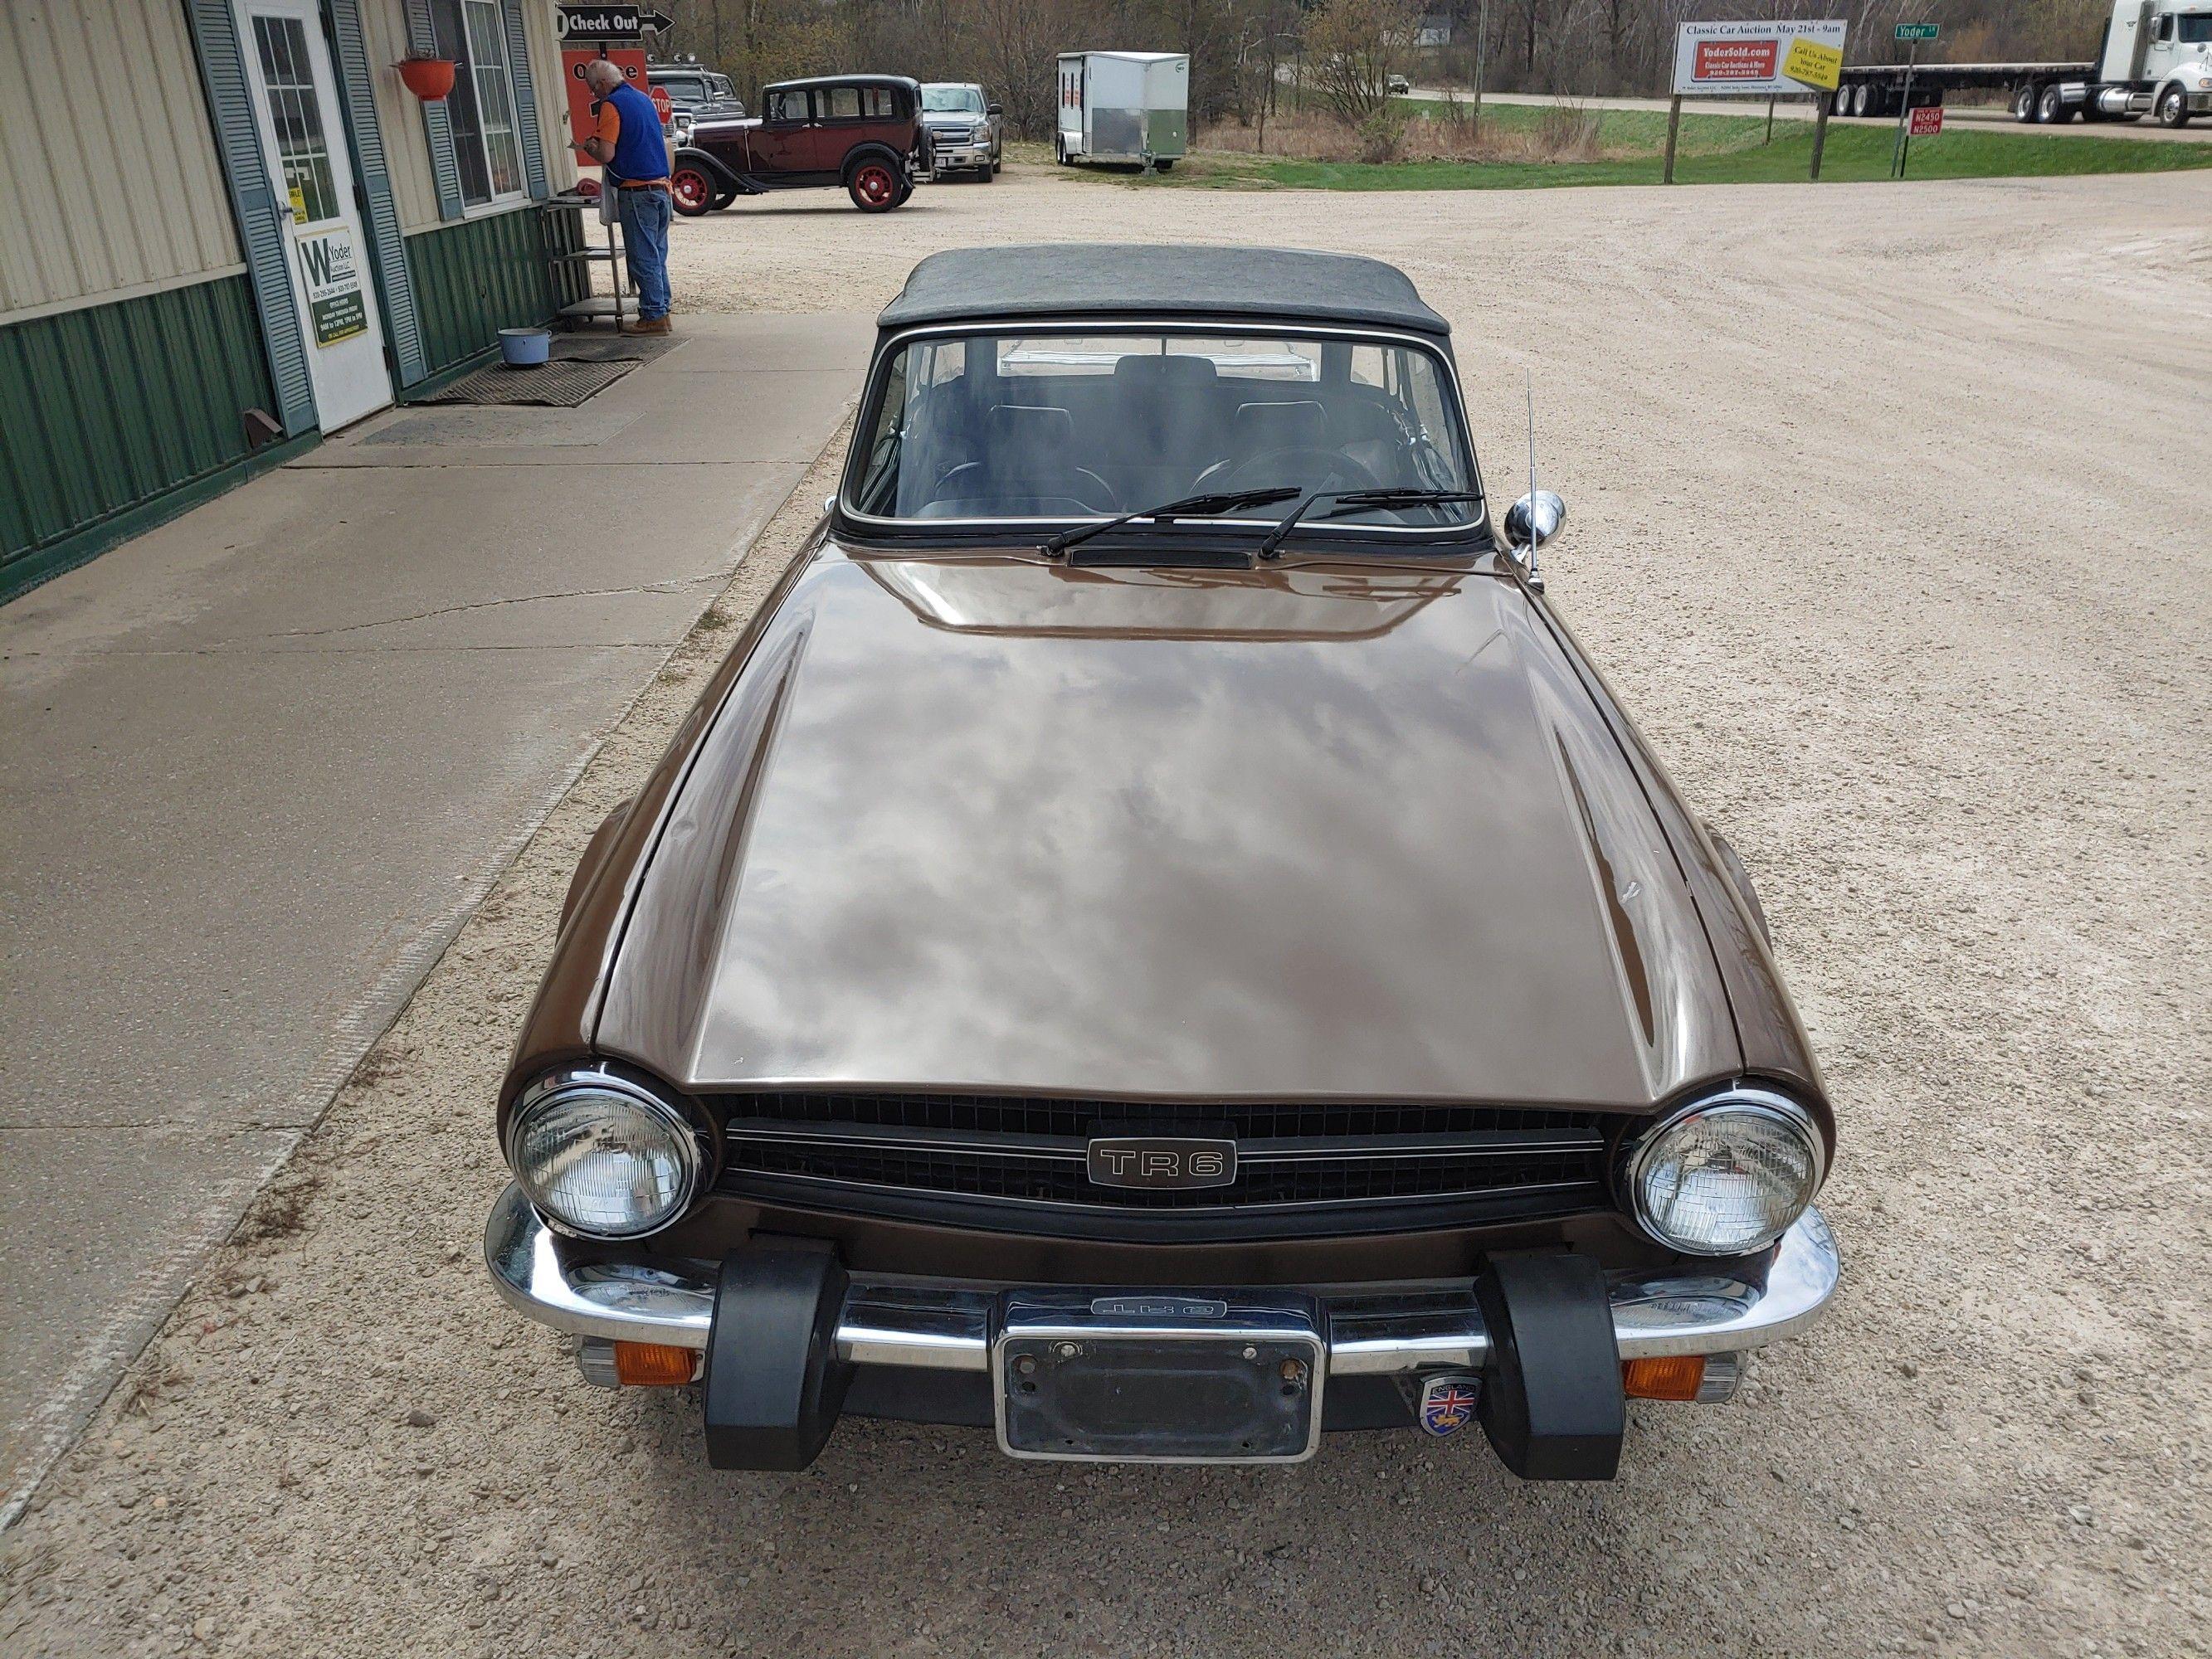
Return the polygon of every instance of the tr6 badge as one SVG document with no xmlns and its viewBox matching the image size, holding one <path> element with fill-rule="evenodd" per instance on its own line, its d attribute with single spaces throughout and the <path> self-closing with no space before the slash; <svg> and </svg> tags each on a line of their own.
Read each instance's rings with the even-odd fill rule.
<svg viewBox="0 0 2212 1659">
<path fill-rule="evenodd" d="M 1184 1188 L 1228 1186 L 1236 1182 L 1237 1144 L 1233 1139 L 1132 1136 L 1094 1138 L 1088 1142 L 1087 1173 L 1093 1184 L 1123 1188 Z"/>
<path fill-rule="evenodd" d="M 1423 1382 L 1417 1412 L 1417 1421 L 1422 1431 L 1441 1438 L 1455 1433 L 1473 1419 L 1479 1400 L 1480 1378 L 1471 1374 L 1449 1373 L 1429 1377 Z"/>
</svg>

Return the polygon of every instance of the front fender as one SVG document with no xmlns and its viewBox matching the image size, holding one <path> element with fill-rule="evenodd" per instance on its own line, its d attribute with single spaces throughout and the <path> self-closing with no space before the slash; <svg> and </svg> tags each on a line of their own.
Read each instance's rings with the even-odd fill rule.
<svg viewBox="0 0 2212 1659">
<path fill-rule="evenodd" d="M 560 911 L 560 927 L 565 928 L 578 904 L 603 866 L 634 805 L 634 798 L 623 800 L 609 813 L 592 836 L 573 875 Z"/>
<path fill-rule="evenodd" d="M 693 166 L 707 175 L 720 189 L 742 192 L 745 191 L 745 184 L 737 173 L 711 153 L 695 146 L 684 146 L 674 150 L 671 167 Z"/>
</svg>

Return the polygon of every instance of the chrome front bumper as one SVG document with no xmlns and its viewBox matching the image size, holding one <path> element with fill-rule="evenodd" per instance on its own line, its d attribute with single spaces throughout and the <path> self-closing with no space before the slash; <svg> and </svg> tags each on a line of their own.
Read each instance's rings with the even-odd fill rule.
<svg viewBox="0 0 2212 1659">
<path fill-rule="evenodd" d="M 1731 1352 L 1759 1346 L 1799 1332 L 1820 1316 L 1839 1280 L 1839 1257 L 1828 1224 L 1814 1207 L 1788 1231 L 1763 1272 L 1730 1263 L 1656 1277 L 1614 1275 L 1609 1290 L 1616 1340 L 1622 1358 Z M 495 1289 L 514 1309 L 552 1328 L 581 1336 L 706 1348 L 716 1291 L 711 1268 L 688 1273 L 639 1262 L 588 1262 L 538 1218 L 519 1188 L 511 1183 L 493 1207 L 485 1235 L 485 1255 Z M 1443 1289 L 1325 1297 L 1329 1375 L 1395 1375 L 1436 1368 L 1480 1369 L 1489 1357 L 1492 1340 L 1469 1290 Z M 836 1332 L 837 1357 L 854 1364 L 988 1373 L 996 1291 L 855 1281 L 848 1292 Z"/>
</svg>

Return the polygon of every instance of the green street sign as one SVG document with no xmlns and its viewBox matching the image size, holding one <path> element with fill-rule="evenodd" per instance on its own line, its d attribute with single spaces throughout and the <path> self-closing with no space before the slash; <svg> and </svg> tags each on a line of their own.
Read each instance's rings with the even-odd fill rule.
<svg viewBox="0 0 2212 1659">
<path fill-rule="evenodd" d="M 1934 41 L 1939 38 L 1940 26 L 1934 22 L 1901 23 L 1894 26 L 1893 39 L 1899 43 Z"/>
</svg>

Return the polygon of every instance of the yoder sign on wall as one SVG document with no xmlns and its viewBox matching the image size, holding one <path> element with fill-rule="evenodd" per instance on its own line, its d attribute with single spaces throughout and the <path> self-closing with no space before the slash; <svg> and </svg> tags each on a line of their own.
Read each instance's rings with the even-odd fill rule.
<svg viewBox="0 0 2212 1659">
<path fill-rule="evenodd" d="M 325 347 L 366 332 L 368 323 L 363 292 L 349 234 L 343 226 L 298 240 L 297 247 L 316 343 Z"/>
</svg>

